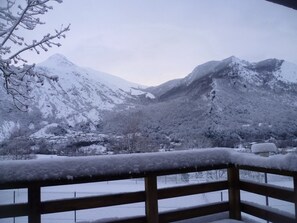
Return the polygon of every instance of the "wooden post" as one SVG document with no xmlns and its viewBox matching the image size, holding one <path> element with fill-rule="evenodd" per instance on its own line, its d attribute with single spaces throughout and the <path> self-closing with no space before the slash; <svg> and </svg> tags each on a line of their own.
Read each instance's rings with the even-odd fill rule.
<svg viewBox="0 0 297 223">
<path fill-rule="evenodd" d="M 76 223 L 77 221 L 77 213 L 75 209 L 74 211 L 74 222 Z M 77 193 L 75 191 L 74 193 L 74 198 L 78 197 L 77 196 Z"/>
<path fill-rule="evenodd" d="M 28 222 L 31 223 L 41 223 L 41 211 L 40 213 L 41 205 L 41 191 L 40 186 L 30 186 L 28 189 L 28 201 L 29 211 Z"/>
<path fill-rule="evenodd" d="M 297 177 L 296 173 L 293 177 L 293 181 L 294 185 L 293 183 L 294 189 L 294 198 L 295 212 L 295 218 L 297 223 Z"/>
<path fill-rule="evenodd" d="M 16 202 L 16 192 L 14 189 L 13 194 L 13 204 L 17 203 Z M 16 221 L 15 217 L 13 217 L 13 223 L 17 222 Z"/>
<path fill-rule="evenodd" d="M 242 220 L 241 219 L 240 201 L 240 197 L 239 178 L 239 169 L 234 166 L 228 168 L 228 180 L 229 188 L 228 192 L 229 196 L 229 215 L 230 219 Z"/>
<path fill-rule="evenodd" d="M 268 179 L 266 171 L 264 174 L 264 181 L 267 186 L 268 183 Z M 267 196 L 265 196 L 266 205 L 268 208 L 269 204 L 269 197 Z M 269 223 L 268 219 L 266 222 L 267 223 Z"/>
<path fill-rule="evenodd" d="M 149 176 L 145 178 L 145 187 L 146 199 L 145 203 L 146 213 L 147 223 L 159 223 L 158 209 L 158 205 L 157 186 L 157 177 L 155 176 Z"/>
</svg>

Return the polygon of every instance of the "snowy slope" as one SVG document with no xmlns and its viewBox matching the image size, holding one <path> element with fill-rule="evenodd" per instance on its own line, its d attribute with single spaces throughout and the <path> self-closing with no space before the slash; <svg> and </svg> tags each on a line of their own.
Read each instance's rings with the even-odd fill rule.
<svg viewBox="0 0 297 223">
<path fill-rule="evenodd" d="M 62 55 L 58 54 L 52 56 L 45 61 L 35 66 L 36 71 L 45 77 L 43 85 L 38 84 L 34 85 L 33 90 L 30 95 L 33 99 L 29 101 L 29 112 L 25 114 L 15 110 L 2 88 L 0 94 L 3 102 L 0 111 L 2 117 L 0 121 L 0 140 L 8 136 L 15 127 L 25 128 L 33 122 L 35 127 L 44 120 L 46 124 L 55 123 L 63 123 L 70 126 L 74 126 L 80 123 L 91 123 L 94 127 L 98 124 L 102 116 L 102 112 L 116 109 L 120 106 L 123 109 L 129 106 L 133 107 L 135 103 L 139 103 L 139 96 L 153 98 L 152 94 L 141 90 L 141 86 L 124 80 L 118 77 L 90 69 L 77 66 Z M 54 81 L 47 78 L 48 76 L 57 78 L 58 81 Z"/>
<path fill-rule="evenodd" d="M 279 70 L 275 72 L 276 77 L 280 80 L 289 83 L 297 83 L 297 65 L 286 61 L 283 61 L 283 62 L 279 68 Z"/>
<path fill-rule="evenodd" d="M 262 142 L 273 139 L 283 142 L 285 146 L 296 141 L 297 134 L 297 66 L 283 60 L 270 59 L 254 63 L 248 62 L 234 57 L 230 57 L 221 61 L 212 61 L 197 67 L 187 76 L 180 80 L 174 81 L 174 86 L 168 82 L 154 88 L 152 92 L 159 92 L 163 94 L 157 94 L 157 103 L 146 109 L 144 119 L 153 120 L 144 129 L 153 126 L 151 131 L 155 134 L 163 134 L 165 138 L 169 138 L 184 147 L 199 146 L 236 146 L 243 142 Z"/>
<path fill-rule="evenodd" d="M 49 117 L 54 116 L 59 119 L 67 118 L 68 123 L 72 125 L 79 122 L 86 121 L 97 122 L 100 118 L 100 112 L 103 110 L 111 110 L 117 105 L 128 103 L 128 101 L 136 99 L 133 95 L 147 94 L 138 88 L 138 85 L 124 80 L 115 76 L 89 69 L 82 68 L 77 66 L 68 60 L 63 55 L 56 54 L 43 63 L 37 65 L 36 70 L 49 76 L 57 75 L 58 79 L 56 83 L 52 81 L 46 80 L 44 86 L 35 89 L 33 92 L 35 100 L 35 106 L 40 109 L 44 117 Z"/>
</svg>

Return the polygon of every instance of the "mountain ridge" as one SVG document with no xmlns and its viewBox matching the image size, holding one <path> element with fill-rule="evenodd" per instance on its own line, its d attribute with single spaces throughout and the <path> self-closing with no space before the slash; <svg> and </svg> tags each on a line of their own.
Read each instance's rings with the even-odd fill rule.
<svg viewBox="0 0 297 223">
<path fill-rule="evenodd" d="M 183 148 L 223 146 L 233 147 L 245 143 L 257 141 L 261 142 L 274 139 L 280 143 L 286 141 L 287 145 L 293 145 L 297 138 L 297 80 L 295 76 L 297 66 L 283 60 L 271 59 L 253 63 L 241 60 L 235 57 L 231 57 L 221 61 L 214 61 L 198 66 L 185 78 L 166 83 L 148 90 L 156 96 L 155 105 L 141 110 L 145 114 L 144 119 L 152 120 L 149 126 L 156 126 L 152 128 L 144 123 L 142 129 L 156 129 L 154 134 L 169 137 L 172 141 L 181 143 Z M 286 69 L 288 64 L 290 69 Z M 157 111 L 161 108 L 161 112 Z"/>
<path fill-rule="evenodd" d="M 230 57 L 220 61 L 210 61 L 200 65 L 194 68 L 192 72 L 185 77 L 180 79 L 168 81 L 158 86 L 151 87 L 147 89 L 158 97 L 163 98 L 168 94 L 172 96 L 170 92 L 176 92 L 177 88 L 181 88 L 186 87 L 190 85 L 195 81 L 200 79 L 204 81 L 205 77 L 209 75 L 215 75 L 215 73 L 222 75 L 222 69 L 225 69 L 229 67 L 233 67 L 233 69 L 238 69 L 233 72 L 235 76 L 236 75 L 241 75 L 241 78 L 245 78 L 248 82 L 252 82 L 259 85 L 261 81 L 259 78 L 259 73 L 270 72 L 270 74 L 274 80 L 274 82 L 280 81 L 285 82 L 291 84 L 297 83 L 297 65 L 283 60 L 275 59 L 269 59 L 257 62 L 251 63 L 247 61 L 238 58 L 234 56 Z M 172 85 L 172 81 L 174 81 L 174 85 Z M 165 91 L 161 89 L 167 89 Z"/>
<path fill-rule="evenodd" d="M 283 60 L 270 59 L 254 63 L 242 60 L 233 56 L 220 61 L 211 61 L 194 68 L 192 72 L 183 78 L 168 81 L 158 86 L 146 88 L 114 76 L 87 68 L 80 67 L 67 60 L 63 55 L 52 56 L 48 62 L 39 64 L 35 68 L 46 76 L 57 76 L 59 81 L 55 82 L 45 79 L 44 86 L 35 88 L 33 92 L 36 102 L 31 105 L 28 115 L 21 115 L 10 108 L 10 112 L 3 113 L 4 109 L 0 108 L 4 118 L 0 120 L 2 128 L 2 139 L 9 137 L 9 133 L 21 128 L 26 133 L 18 133 L 22 136 L 26 136 L 33 140 L 39 140 L 46 139 L 64 148 L 70 148 L 75 141 L 75 146 L 103 142 L 112 150 L 137 151 L 141 148 L 179 149 L 197 147 L 206 147 L 223 146 L 234 147 L 257 141 L 261 142 L 274 140 L 285 145 L 293 145 L 297 138 L 297 66 Z M 10 129 L 3 134 L 4 128 Z M 108 138 L 102 139 L 102 134 Z M 90 142 L 85 142 L 89 136 Z"/>
</svg>

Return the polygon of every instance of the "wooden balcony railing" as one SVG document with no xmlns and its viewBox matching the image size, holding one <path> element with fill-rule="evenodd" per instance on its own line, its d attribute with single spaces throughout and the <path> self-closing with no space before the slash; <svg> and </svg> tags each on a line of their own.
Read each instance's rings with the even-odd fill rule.
<svg viewBox="0 0 297 223">
<path fill-rule="evenodd" d="M 261 158 L 243 154 L 238 154 L 228 149 L 222 149 L 218 148 L 177 152 L 142 154 L 107 156 L 88 158 L 68 158 L 64 160 L 40 161 L 6 161 L 0 163 L 0 189 L 28 188 L 28 202 L 24 203 L 0 205 L 0 218 L 5 218 L 23 216 L 28 216 L 29 223 L 41 223 L 41 215 L 45 214 L 69 211 L 104 207 L 141 202 L 145 202 L 145 216 L 138 216 L 114 220 L 109 222 L 122 222 L 136 223 L 140 222 L 157 223 L 171 222 L 224 212 L 229 212 L 229 218 L 241 220 L 241 214 L 245 213 L 271 222 L 284 223 L 297 223 L 297 157 L 290 156 L 279 156 L 275 158 Z M 145 178 L 145 191 L 129 192 L 115 194 L 45 201 L 41 201 L 41 187 L 116 180 L 129 179 L 131 178 Z M 227 169 L 227 180 L 214 182 L 180 186 L 158 189 L 157 184 L 157 176 L 204 171 L 218 169 Z M 164 212 L 158 212 L 158 200 L 223 190 L 228 190 L 228 201 L 224 201 Z M 293 189 L 269 185 L 240 179 L 240 170 L 245 170 L 269 173 L 292 177 L 294 184 Z M 241 200 L 239 191 L 245 191 L 293 203 L 295 207 L 295 215 L 279 211 L 273 208 Z"/>
</svg>

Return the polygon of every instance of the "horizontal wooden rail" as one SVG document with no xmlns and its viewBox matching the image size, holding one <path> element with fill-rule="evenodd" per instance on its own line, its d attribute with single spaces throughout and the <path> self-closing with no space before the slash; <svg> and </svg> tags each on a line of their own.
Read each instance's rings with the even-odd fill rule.
<svg viewBox="0 0 297 223">
<path fill-rule="evenodd" d="M 138 216 L 134 217 L 130 217 L 117 219 L 113 219 L 109 220 L 107 219 L 103 222 L 108 223 L 144 223 L 148 222 L 146 220 L 146 216 Z"/>
<path fill-rule="evenodd" d="M 41 214 L 45 214 L 70 211 L 104 207 L 127 204 L 142 202 L 146 201 L 144 191 L 138 192 L 120 193 L 108 195 L 91 196 L 76 198 L 60 199 L 56 200 L 44 201 L 40 203 L 41 207 L 40 210 Z M 219 182 L 214 182 L 182 186 L 166 188 L 158 189 L 157 192 L 158 199 L 162 199 L 178 197 L 222 190 L 228 189 L 228 181 L 217 181 Z M 0 209 L 1 217 L 10 217 L 23 216 L 28 215 L 29 211 L 28 205 L 26 203 L 23 204 L 0 205 Z"/>
<path fill-rule="evenodd" d="M 140 202 L 145 202 L 145 192 L 131 192 L 129 193 L 120 193 L 109 195 L 86 197 L 59 200 L 47 201 L 41 203 L 41 213 L 44 214 L 59 212 L 64 212 L 74 210 L 79 210 L 95 208 L 106 207 L 118 205 L 128 204 Z"/>
<path fill-rule="evenodd" d="M 264 206 L 259 205 L 254 203 L 243 201 L 241 201 L 241 210 L 246 213 L 256 217 L 264 219 L 271 222 L 282 223 L 296 223 L 296 219 L 294 215 L 290 215 L 289 213 L 281 213 L 281 212 L 270 207 Z"/>
<path fill-rule="evenodd" d="M 190 185 L 182 186 L 167 188 L 159 189 L 158 192 L 158 199 L 175 198 L 173 197 L 185 196 L 215 191 L 224 190 L 228 189 L 228 182 L 226 181 L 220 181 L 216 182 L 206 183 Z"/>
<path fill-rule="evenodd" d="M 236 165 L 238 169 L 242 170 L 246 170 L 250 171 L 266 173 L 279 175 L 292 177 L 296 175 L 297 175 L 297 172 L 293 171 L 285 170 L 274 168 L 267 168 L 255 166 L 241 165 Z"/>
<path fill-rule="evenodd" d="M 21 204 L 16 204 L 0 205 L 0 218 L 18 217 L 23 216 L 28 216 L 29 212 L 29 207 L 27 203 L 19 203 Z"/>
<path fill-rule="evenodd" d="M 193 207 L 170 211 L 164 212 L 159 214 L 159 218 L 161 223 L 168 222 L 178 221 L 180 220 L 187 219 L 204 216 L 206 215 L 217 214 L 215 213 L 225 212 L 229 210 L 229 203 L 227 202 L 217 202 L 219 203 L 214 203 L 205 205 L 201 205 Z"/>
<path fill-rule="evenodd" d="M 241 179 L 240 185 L 240 189 L 245 191 L 261 195 L 266 196 L 277 199 L 285 201 L 294 203 L 295 202 L 294 197 L 294 190 L 289 188 L 285 188 L 277 186 L 263 184 L 263 183 L 250 182 L 242 180 Z"/>
</svg>

